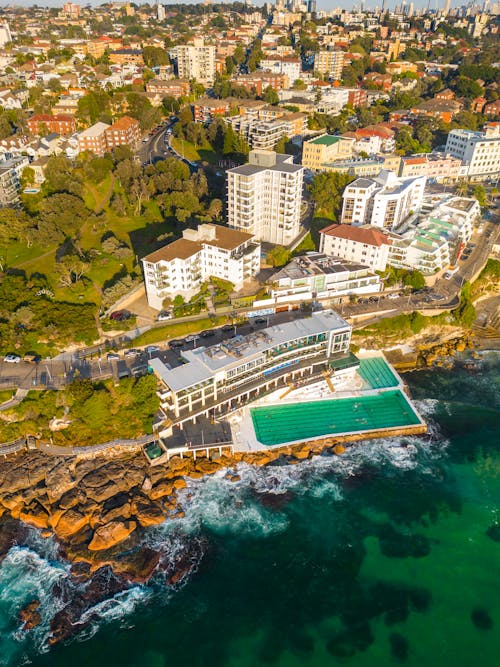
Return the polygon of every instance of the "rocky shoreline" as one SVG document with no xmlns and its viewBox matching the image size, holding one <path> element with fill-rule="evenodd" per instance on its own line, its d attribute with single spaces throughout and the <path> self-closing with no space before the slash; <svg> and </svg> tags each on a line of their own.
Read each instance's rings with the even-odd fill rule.
<svg viewBox="0 0 500 667">
<path fill-rule="evenodd" d="M 81 615 L 97 603 L 138 583 L 145 583 L 156 573 L 162 575 L 167 586 L 176 586 L 189 572 L 201 546 L 195 543 L 173 558 L 164 558 L 143 540 L 146 529 L 185 515 L 181 503 L 186 496 L 187 479 L 198 479 L 222 470 L 228 480 L 235 482 L 240 479 L 237 466 L 242 462 L 259 466 L 268 465 L 278 460 L 284 463 L 293 464 L 316 455 L 342 455 L 346 444 L 363 438 L 359 436 L 343 436 L 251 453 L 237 452 L 230 456 L 215 454 L 209 459 L 197 456 L 196 460 L 189 456 L 172 458 L 167 465 L 150 467 L 142 453 L 111 453 L 97 455 L 92 458 L 75 456 L 62 459 L 36 451 L 22 451 L 0 460 L 0 562 L 12 546 L 24 544 L 30 525 L 38 530 L 42 537 L 55 539 L 59 546 L 59 556 L 71 563 L 71 579 L 83 585 L 77 595 L 64 590 L 55 591 L 66 604 L 51 620 L 51 644 L 62 640 L 82 629 Z M 40 623 L 37 601 L 33 599 L 20 614 L 22 629 L 29 630 Z M 419 425 L 415 427 L 373 433 L 368 437 L 383 437 L 425 432 L 425 426 Z"/>
</svg>

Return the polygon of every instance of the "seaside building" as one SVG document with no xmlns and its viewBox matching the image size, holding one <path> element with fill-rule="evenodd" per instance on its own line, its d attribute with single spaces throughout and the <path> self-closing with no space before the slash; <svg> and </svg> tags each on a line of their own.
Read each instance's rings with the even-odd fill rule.
<svg viewBox="0 0 500 667">
<path fill-rule="evenodd" d="M 293 297 L 299 297 L 304 300 L 329 297 L 335 299 L 349 295 L 373 294 L 381 290 L 380 276 L 368 268 L 366 264 L 357 263 L 349 260 L 329 256 L 320 252 L 309 252 L 305 255 L 297 257 L 270 278 L 272 283 L 271 296 L 279 301 Z"/>
<path fill-rule="evenodd" d="M 278 154 L 273 151 L 250 151 L 248 163 L 227 171 L 227 210 L 229 226 L 248 233 L 262 241 L 286 246 L 296 238 L 300 231 L 300 221 L 303 179 L 303 167 L 293 163 L 293 156 Z"/>
<path fill-rule="evenodd" d="M 366 225 L 357 227 L 344 224 L 333 224 L 320 230 L 320 251 L 330 257 L 336 257 L 368 267 L 374 271 L 385 271 L 389 255 L 389 249 L 391 245 L 391 239 L 378 228 Z"/>
<path fill-rule="evenodd" d="M 144 273 L 146 292 L 149 305 L 157 310 L 161 310 L 165 297 L 173 298 L 179 294 L 188 300 L 198 292 L 202 283 L 211 277 L 215 277 L 232 282 L 237 290 L 241 288 L 246 280 L 250 279 L 260 271 L 260 246 L 252 233 L 243 232 L 212 224 L 202 224 L 195 230 L 187 229 L 183 231 L 183 237 L 165 246 L 143 258 Z"/>
<path fill-rule="evenodd" d="M 341 222 L 347 224 L 360 225 L 367 224 L 386 229 L 397 230 L 408 217 L 420 209 L 423 200 L 426 177 L 400 178 L 393 172 L 383 169 L 375 179 L 359 178 L 345 188 L 343 195 L 343 204 Z"/>
<path fill-rule="evenodd" d="M 172 425 L 180 425 L 201 415 L 217 417 L 255 399 L 263 392 L 272 388 L 287 387 L 288 382 L 312 381 L 330 372 L 334 383 L 336 373 L 341 374 L 345 369 L 339 360 L 349 361 L 349 349 L 352 327 L 334 311 L 313 312 L 311 317 L 297 320 L 266 328 L 246 336 L 241 335 L 212 346 L 182 351 L 181 356 L 184 363 L 172 369 L 159 359 L 150 359 L 150 364 L 160 384 L 158 393 L 161 403 L 161 408 Z"/>
<path fill-rule="evenodd" d="M 463 249 L 470 240 L 472 236 L 474 224 L 480 219 L 481 211 L 478 201 L 472 198 L 450 197 L 424 215 L 419 216 L 402 234 L 388 233 L 392 243 L 389 249 L 388 263 L 395 267 L 417 269 L 428 276 L 451 265 L 455 265 Z"/>
</svg>

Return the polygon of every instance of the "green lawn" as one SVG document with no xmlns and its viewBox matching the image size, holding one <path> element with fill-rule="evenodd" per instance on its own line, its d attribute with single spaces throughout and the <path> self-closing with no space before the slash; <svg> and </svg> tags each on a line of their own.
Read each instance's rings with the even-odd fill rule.
<svg viewBox="0 0 500 667">
<path fill-rule="evenodd" d="M 13 395 L 13 391 L 11 390 L 2 390 L 4 391 L 0 391 L 0 404 L 1 404 L 11 399 Z"/>
</svg>

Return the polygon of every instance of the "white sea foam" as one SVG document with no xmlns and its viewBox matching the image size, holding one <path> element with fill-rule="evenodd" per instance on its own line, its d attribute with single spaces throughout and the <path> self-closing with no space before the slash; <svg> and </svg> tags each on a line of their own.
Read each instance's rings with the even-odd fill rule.
<svg viewBox="0 0 500 667">
<path fill-rule="evenodd" d="M 52 595 L 53 586 L 68 575 L 69 565 L 54 561 L 49 561 L 29 547 L 15 547 L 10 549 L 0 566 L 0 665 L 18 664 L 27 659 L 23 649 L 31 642 L 39 652 L 46 651 L 46 639 L 50 618 L 62 607 L 62 603 Z M 42 620 L 41 624 L 27 635 L 19 627 L 15 620 L 23 607 L 34 599 L 40 602 L 39 611 Z"/>
</svg>

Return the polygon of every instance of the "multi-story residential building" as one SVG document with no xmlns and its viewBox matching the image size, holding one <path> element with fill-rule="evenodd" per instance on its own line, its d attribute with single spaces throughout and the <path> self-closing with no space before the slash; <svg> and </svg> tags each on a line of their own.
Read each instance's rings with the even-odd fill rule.
<svg viewBox="0 0 500 667">
<path fill-rule="evenodd" d="M 331 257 L 337 257 L 352 262 L 359 263 L 375 271 L 384 271 L 387 264 L 391 239 L 377 228 L 366 225 L 358 227 L 342 224 L 332 224 L 320 230 L 320 252 Z"/>
<path fill-rule="evenodd" d="M 227 171 L 227 207 L 228 223 L 231 227 L 251 233 L 259 240 L 275 244 L 288 245 L 297 237 L 300 231 L 300 224 L 303 178 L 303 167 L 293 163 L 293 156 L 277 154 L 272 151 L 254 150 L 250 152 L 249 163 Z"/>
<path fill-rule="evenodd" d="M 184 97 L 190 95 L 190 82 L 186 79 L 173 79 L 169 80 L 161 79 L 153 79 L 146 83 L 146 91 L 152 93 L 158 93 L 166 96 L 177 97 Z"/>
<path fill-rule="evenodd" d="M 401 157 L 399 172 L 399 177 L 406 177 L 425 176 L 429 179 L 433 179 L 439 182 L 452 182 L 457 180 L 463 173 L 462 163 L 460 159 L 444 153 L 429 153 Z"/>
<path fill-rule="evenodd" d="M 353 152 L 353 146 L 355 142 L 354 138 L 349 138 L 325 134 L 310 140 L 303 142 L 302 153 L 302 165 L 306 168 L 313 170 L 322 170 L 324 166 L 337 160 L 351 159 Z"/>
<path fill-rule="evenodd" d="M 145 285 L 149 305 L 154 308 L 160 310 L 165 299 L 180 295 L 188 299 L 198 292 L 202 283 L 212 276 L 232 282 L 236 289 L 242 288 L 244 282 L 257 274 L 260 268 L 260 245 L 251 233 L 211 224 L 202 224 L 195 230 L 184 230 L 182 238 L 165 246 L 143 258 Z"/>
<path fill-rule="evenodd" d="M 180 351 L 183 365 L 170 368 L 159 359 L 151 359 L 149 363 L 161 385 L 158 393 L 162 409 L 173 427 L 203 415 L 215 417 L 253 400 L 263 391 L 284 386 L 289 382 L 306 382 L 324 378 L 325 372 L 331 372 L 333 381 L 349 361 L 349 349 L 352 327 L 334 311 L 327 310 L 313 313 L 311 317 L 297 320 L 266 328 L 245 336 L 239 336 L 212 346 Z"/>
<path fill-rule="evenodd" d="M 76 129 L 75 117 L 67 114 L 59 114 L 55 115 L 47 114 L 36 114 L 27 120 L 27 125 L 30 133 L 39 135 L 44 134 L 55 133 L 65 135 L 73 134 Z"/>
<path fill-rule="evenodd" d="M 268 70 L 274 74 L 285 75 L 287 76 L 290 83 L 293 84 L 296 80 L 300 79 L 302 70 L 300 58 L 289 56 L 280 57 L 272 56 L 270 57 L 264 57 L 260 63 L 260 67 L 264 70 Z"/>
<path fill-rule="evenodd" d="M 330 79 L 339 80 L 342 75 L 342 71 L 344 64 L 344 52 L 339 50 L 319 50 L 314 57 L 314 70 L 323 75 L 327 75 Z"/>
<path fill-rule="evenodd" d="M 195 38 L 192 44 L 175 46 L 175 53 L 177 61 L 177 71 L 179 77 L 188 80 L 193 79 L 202 84 L 213 84 L 215 77 L 215 63 L 216 47 L 212 45 L 205 45 L 203 38 Z"/>
<path fill-rule="evenodd" d="M 103 155 L 108 150 L 107 137 L 106 132 L 111 126 L 103 122 L 98 122 L 78 134 L 78 147 L 80 152 L 86 151 L 90 151 L 97 155 Z"/>
<path fill-rule="evenodd" d="M 11 206 L 16 205 L 19 199 L 18 196 L 22 172 L 29 164 L 29 159 L 25 156 L 17 156 L 4 161 L 0 162 L 0 207 Z"/>
<path fill-rule="evenodd" d="M 272 298 L 281 299 L 298 296 L 305 300 L 312 299 L 333 298 L 337 299 L 347 295 L 371 294 L 381 291 L 380 276 L 372 271 L 367 265 L 316 252 L 310 252 L 296 258 L 271 277 L 272 285 L 271 294 Z"/>
<path fill-rule="evenodd" d="M 500 172 L 500 122 L 492 122 L 485 125 L 484 131 L 475 131 L 459 129 L 451 131 L 448 135 L 445 152 L 461 160 L 465 176 L 473 180 L 497 179 Z"/>
<path fill-rule="evenodd" d="M 242 116 L 227 117 L 227 121 L 232 125 L 234 130 L 243 136 L 252 148 L 259 150 L 272 150 L 278 141 L 283 137 L 291 138 L 296 136 L 300 136 L 307 131 L 307 114 L 297 113 L 284 114 L 274 120 L 264 121 L 252 114 L 246 114 Z"/>
<path fill-rule="evenodd" d="M 144 65 L 142 50 L 139 49 L 123 48 L 110 52 L 109 57 L 110 62 L 114 64 L 132 64 L 140 66 Z"/>
<path fill-rule="evenodd" d="M 204 97 L 197 100 L 193 103 L 193 117 L 196 122 L 207 123 L 213 120 L 217 116 L 225 116 L 230 112 L 231 108 L 236 107 L 238 101 L 234 98 L 218 99 Z"/>
<path fill-rule="evenodd" d="M 388 263 L 397 267 L 417 269 L 428 275 L 436 272 L 456 263 L 463 249 L 472 237 L 474 225 L 480 217 L 481 213 L 479 203 L 473 198 L 450 197 L 441 202 L 428 213 L 420 217 L 405 231 L 401 234 L 388 233 L 392 241 L 389 253 Z"/>
<path fill-rule="evenodd" d="M 238 76 L 233 78 L 232 81 L 235 85 L 241 86 L 250 91 L 254 90 L 258 96 L 262 96 L 265 89 L 269 86 L 278 91 L 288 88 L 290 82 L 287 75 L 278 73 L 262 71 L 257 71 L 255 72 Z"/>
<path fill-rule="evenodd" d="M 357 179 L 345 188 L 343 195 L 343 205 L 341 222 L 356 225 L 369 224 L 386 229 L 395 230 L 413 213 L 419 210 L 422 204 L 426 180 L 424 176 L 412 178 L 398 178 L 395 173 L 387 170 L 382 170 L 377 177 L 372 179 L 362 178 Z"/>
<path fill-rule="evenodd" d="M 374 178 L 384 169 L 392 171 L 398 171 L 400 163 L 400 156 L 394 155 L 389 155 L 385 156 L 373 156 L 368 158 L 354 157 L 350 159 L 343 159 L 323 164 L 321 170 L 348 174 L 357 178 L 360 177 Z"/>
<path fill-rule="evenodd" d="M 417 270 L 426 275 L 431 275 L 450 265 L 450 247 L 446 235 L 448 231 L 442 225 L 428 221 L 420 227 L 408 229 L 404 234 L 389 233 L 392 242 L 389 259 L 389 264 L 397 268 L 403 268 Z"/>
<path fill-rule="evenodd" d="M 133 148 L 137 146 L 141 138 L 141 132 L 139 122 L 135 119 L 128 116 L 123 116 L 105 130 L 106 140 L 108 150 L 112 150 L 117 147 L 123 145 L 127 145 Z"/>
</svg>

